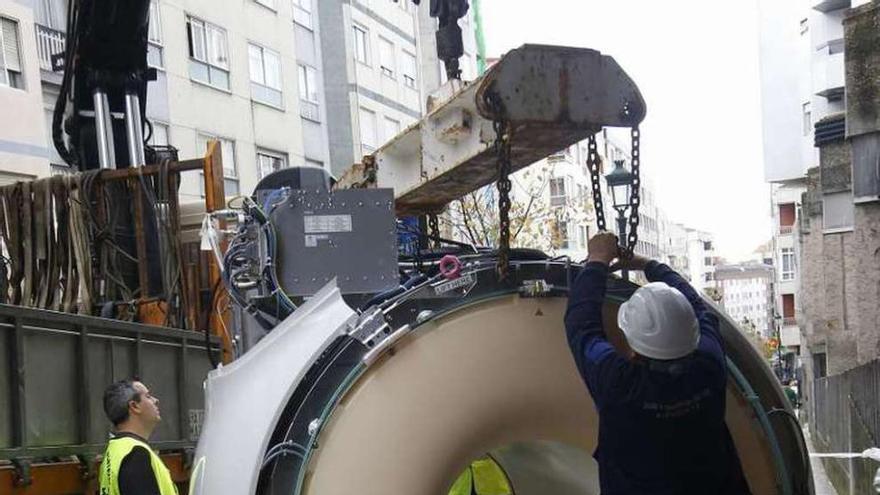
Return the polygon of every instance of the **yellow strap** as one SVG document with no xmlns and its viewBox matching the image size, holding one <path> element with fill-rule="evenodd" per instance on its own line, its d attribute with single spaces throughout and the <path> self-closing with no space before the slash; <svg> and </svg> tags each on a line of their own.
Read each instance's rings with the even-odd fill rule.
<svg viewBox="0 0 880 495">
<path fill-rule="evenodd" d="M 470 467 L 469 467 L 462 472 L 462 473 L 455 482 L 449 492 L 449 495 L 471 495 L 472 481 L 472 475 Z"/>
<path fill-rule="evenodd" d="M 477 495 L 510 495 L 513 493 L 507 477 L 501 468 L 494 460 L 487 456 L 477 460 L 470 465 L 473 472 L 474 485 Z"/>
</svg>

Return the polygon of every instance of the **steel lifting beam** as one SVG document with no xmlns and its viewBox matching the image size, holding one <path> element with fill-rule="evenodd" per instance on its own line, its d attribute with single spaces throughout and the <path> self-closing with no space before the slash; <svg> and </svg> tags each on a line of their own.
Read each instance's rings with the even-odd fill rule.
<svg viewBox="0 0 880 495">
<path fill-rule="evenodd" d="M 450 202 L 495 181 L 498 175 L 497 158 L 493 147 L 496 135 L 493 124 L 496 119 L 505 119 L 512 130 L 512 172 L 516 171 L 586 138 L 605 127 L 630 127 L 638 125 L 644 119 L 646 108 L 645 101 L 635 84 L 613 58 L 590 49 L 536 45 L 525 45 L 510 52 L 478 79 L 464 86 L 459 80 L 448 83 L 429 99 L 427 115 L 346 172 L 336 187 L 390 187 L 396 190 L 396 207 L 398 215 L 411 215 L 437 212 Z M 502 101 L 503 115 L 494 115 L 485 99 L 492 92 Z"/>
</svg>

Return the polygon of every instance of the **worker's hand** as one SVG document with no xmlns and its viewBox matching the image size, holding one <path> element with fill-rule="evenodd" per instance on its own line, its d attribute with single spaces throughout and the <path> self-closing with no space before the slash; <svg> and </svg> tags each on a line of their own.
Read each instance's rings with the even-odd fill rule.
<svg viewBox="0 0 880 495">
<path fill-rule="evenodd" d="M 650 260 L 649 258 L 639 255 L 633 254 L 621 256 L 620 257 L 617 262 L 610 267 L 610 271 L 627 270 L 631 271 L 644 270 Z"/>
<path fill-rule="evenodd" d="M 588 262 L 600 262 L 604 264 L 609 265 L 613 260 L 619 256 L 619 248 L 617 236 L 611 233 L 605 232 L 600 232 L 591 238 L 588 244 Z"/>
</svg>

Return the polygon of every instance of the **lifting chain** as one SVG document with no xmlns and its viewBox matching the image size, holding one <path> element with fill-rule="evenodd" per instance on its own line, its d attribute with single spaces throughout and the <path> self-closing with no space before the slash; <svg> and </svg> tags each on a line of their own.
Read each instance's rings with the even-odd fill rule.
<svg viewBox="0 0 880 495">
<path fill-rule="evenodd" d="M 499 221 L 498 257 L 496 270 L 500 281 L 507 280 L 509 273 L 510 239 L 510 222 L 509 215 L 511 204 L 509 196 L 512 186 L 509 176 L 511 172 L 511 130 L 509 124 L 504 117 L 504 111 L 499 96 L 493 90 L 486 93 L 486 102 L 494 116 L 493 127 L 495 131 L 494 149 L 498 165 L 498 179 L 496 185 L 499 195 L 498 203 Z"/>
<path fill-rule="evenodd" d="M 631 171 L 633 178 L 631 188 L 629 226 L 627 238 L 625 245 L 629 255 L 634 254 L 638 239 L 638 229 L 640 221 L 639 208 L 641 203 L 640 198 L 641 187 L 640 174 L 640 132 L 638 126 L 631 128 Z"/>
<path fill-rule="evenodd" d="M 433 213 L 428 215 L 428 228 L 430 237 L 433 242 L 433 249 L 440 249 L 441 245 L 439 223 L 437 214 Z"/>
<path fill-rule="evenodd" d="M 630 190 L 631 194 L 629 204 L 630 214 L 628 220 L 628 229 L 627 238 L 619 240 L 626 255 L 633 255 L 638 242 L 638 228 L 640 221 L 639 213 L 641 185 L 640 178 L 640 132 L 638 126 L 631 128 L 631 162 L 630 167 L 633 178 Z M 606 231 L 607 227 L 604 210 L 604 204 L 602 200 L 600 160 L 595 135 L 591 135 L 588 140 L 588 153 L 587 164 L 590 174 L 593 200 L 597 221 L 597 227 L 599 231 Z"/>
</svg>

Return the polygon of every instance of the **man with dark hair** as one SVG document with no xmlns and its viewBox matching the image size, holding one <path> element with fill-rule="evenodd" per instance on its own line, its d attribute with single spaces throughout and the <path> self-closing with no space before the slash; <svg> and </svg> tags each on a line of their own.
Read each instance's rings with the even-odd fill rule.
<svg viewBox="0 0 880 495">
<path fill-rule="evenodd" d="M 155 428 L 161 420 L 158 398 L 154 397 L 143 383 L 137 380 L 122 380 L 109 385 L 104 393 L 103 402 L 105 412 L 114 427 L 114 434 L 108 444 L 100 469 L 99 478 L 101 495 L 176 495 L 177 491 L 169 471 L 159 456 L 152 450 L 147 441 Z"/>
<path fill-rule="evenodd" d="M 710 312 L 699 295 L 690 284 L 666 265 L 640 256 L 621 256 L 617 237 L 608 233 L 600 233 L 590 240 L 588 261 L 571 288 L 565 320 L 567 335 L 577 366 L 591 394 L 599 414 L 599 438 L 594 456 L 598 463 L 602 495 L 692 495 L 697 494 L 742 495 L 750 493 L 732 439 L 724 420 L 727 377 L 726 359 L 717 317 Z M 638 289 L 619 309 L 617 322 L 625 337 L 629 349 L 615 349 L 608 340 L 602 314 L 608 275 L 617 268 L 642 270 L 650 283 Z M 617 258 L 617 265 L 608 267 Z"/>
</svg>

